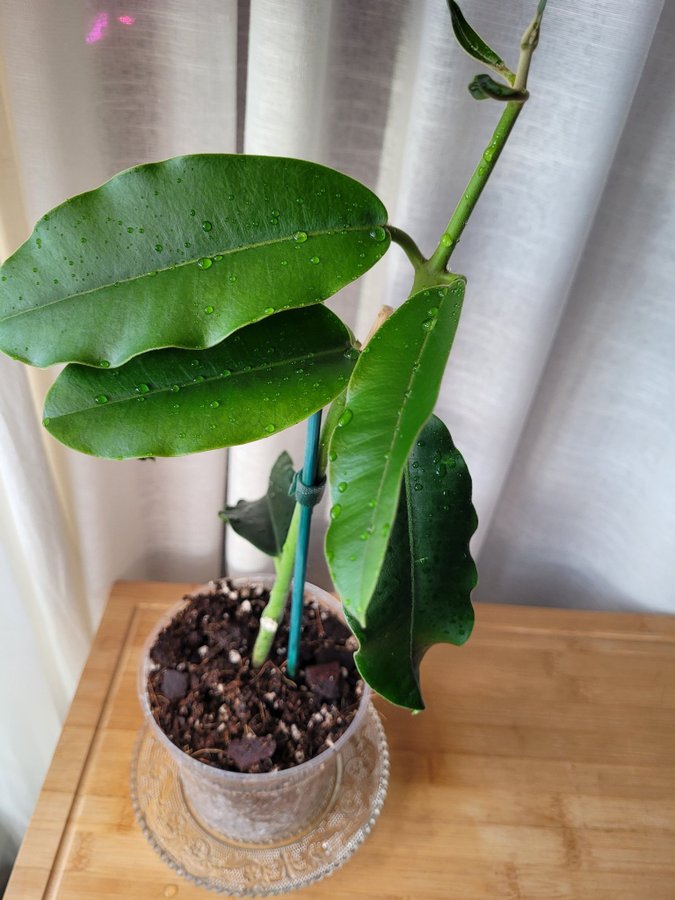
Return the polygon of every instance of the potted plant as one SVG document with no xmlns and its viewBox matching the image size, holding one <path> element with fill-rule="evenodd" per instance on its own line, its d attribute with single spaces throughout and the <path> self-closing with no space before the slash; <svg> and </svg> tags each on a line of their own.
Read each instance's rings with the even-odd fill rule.
<svg viewBox="0 0 675 900">
<path fill-rule="evenodd" d="M 410 236 L 389 223 L 384 206 L 368 188 L 326 167 L 293 159 L 199 154 L 134 167 L 95 190 L 72 198 L 40 219 L 30 239 L 3 265 L 0 274 L 0 350 L 32 366 L 66 363 L 45 400 L 44 425 L 54 437 L 78 451 L 113 459 L 173 456 L 250 442 L 309 419 L 305 462 L 298 474 L 285 453 L 274 463 L 266 496 L 223 511 L 231 526 L 275 559 L 276 578 L 211 582 L 159 625 L 146 649 L 138 688 L 157 746 L 173 757 L 193 810 L 209 828 L 243 842 L 289 841 L 326 811 L 349 761 L 357 773 L 368 737 L 376 750 L 385 746 L 361 679 L 393 703 L 418 711 L 424 708 L 419 679 L 419 662 L 434 642 L 464 643 L 474 625 L 470 594 L 477 576 L 468 545 L 477 523 L 466 464 L 433 410 L 460 316 L 466 279 L 448 269 L 450 257 L 527 97 L 527 79 L 546 0 L 523 36 L 518 66 L 514 73 L 468 24 L 455 1 L 448 2 L 459 45 L 493 72 L 476 76 L 468 88 L 476 99 L 494 99 L 504 106 L 500 121 L 432 255 L 426 259 Z M 323 302 L 381 259 L 393 240 L 403 248 L 414 269 L 411 294 L 396 311 L 385 311 L 363 347 Z M 273 877 L 254 868 L 248 883 L 225 884 L 225 890 L 273 892 L 320 877 L 342 862 L 369 830 L 386 788 L 386 761 L 371 760 L 364 781 L 365 812 L 358 831 L 331 848 L 328 839 L 301 845 L 311 862 L 302 873 Z M 331 503 L 325 553 L 347 625 L 331 599 L 304 583 L 311 511 L 327 481 Z M 294 601 L 286 609 L 292 577 Z"/>
</svg>

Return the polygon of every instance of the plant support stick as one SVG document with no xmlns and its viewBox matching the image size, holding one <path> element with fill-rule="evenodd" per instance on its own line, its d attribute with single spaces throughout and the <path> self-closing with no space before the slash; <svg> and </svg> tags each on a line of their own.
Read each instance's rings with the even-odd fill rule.
<svg viewBox="0 0 675 900">
<path fill-rule="evenodd" d="M 317 501 L 310 496 L 300 507 L 299 537 L 297 545 L 293 578 L 293 590 L 288 651 L 288 673 L 291 678 L 295 677 L 297 670 L 302 619 L 303 600 L 313 504 Z M 317 478 L 321 417 L 321 410 L 309 418 L 306 441 L 304 465 L 298 485 L 299 489 L 315 487 Z"/>
</svg>

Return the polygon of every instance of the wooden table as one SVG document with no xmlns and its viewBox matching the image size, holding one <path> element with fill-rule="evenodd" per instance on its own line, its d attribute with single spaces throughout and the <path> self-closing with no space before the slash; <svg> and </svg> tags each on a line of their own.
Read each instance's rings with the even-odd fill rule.
<svg viewBox="0 0 675 900">
<path fill-rule="evenodd" d="M 489 605 L 480 605 L 474 637 L 465 648 L 435 647 L 424 664 L 424 685 L 429 711 L 417 717 L 379 702 L 392 750 L 392 781 L 384 810 L 370 838 L 341 871 L 297 896 L 335 900 L 457 898 L 589 898 L 593 900 L 674 900 L 675 892 L 675 618 Z M 135 667 L 142 641 L 158 614 L 192 586 L 154 583 L 123 583 L 115 585 L 7 890 L 7 900 L 46 898 L 180 898 L 184 900 L 213 896 L 181 879 L 160 860 L 137 827 L 129 799 L 129 760 L 141 719 L 135 693 Z"/>
</svg>

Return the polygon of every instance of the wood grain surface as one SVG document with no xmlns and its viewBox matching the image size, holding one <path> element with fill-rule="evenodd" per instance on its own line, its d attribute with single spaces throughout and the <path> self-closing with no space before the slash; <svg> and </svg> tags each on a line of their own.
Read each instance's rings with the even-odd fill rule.
<svg viewBox="0 0 675 900">
<path fill-rule="evenodd" d="M 473 898 L 588 898 L 592 900 L 674 900 L 675 889 L 675 619 L 670 617 L 488 605 L 479 605 L 474 637 L 464 648 L 436 647 L 422 666 L 428 711 L 417 717 L 379 702 L 392 752 L 392 779 L 385 807 L 372 835 L 341 871 L 297 896 L 335 900 Z M 137 827 L 129 799 L 129 760 L 141 719 L 134 685 L 139 650 L 156 617 L 192 585 L 130 582 L 115 585 L 7 890 L 6 899 L 44 898 L 148 900 L 152 898 L 207 898 L 209 893 L 183 880 L 160 860 Z"/>
</svg>

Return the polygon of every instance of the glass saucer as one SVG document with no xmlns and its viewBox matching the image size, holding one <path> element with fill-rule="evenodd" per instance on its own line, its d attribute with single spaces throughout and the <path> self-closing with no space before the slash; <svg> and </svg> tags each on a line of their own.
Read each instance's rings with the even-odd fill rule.
<svg viewBox="0 0 675 900">
<path fill-rule="evenodd" d="M 216 833 L 198 819 L 186 799 L 174 760 L 145 726 L 139 733 L 131 765 L 131 798 L 138 822 L 147 839 L 164 861 L 185 878 L 212 891 L 233 896 L 266 896 L 288 892 L 322 879 L 344 864 L 370 832 L 384 802 L 388 783 L 389 759 L 386 737 L 378 715 L 371 704 L 366 722 L 359 735 L 345 746 L 335 786 L 323 811 L 314 823 L 297 835 L 274 845 L 241 843 Z"/>
</svg>

